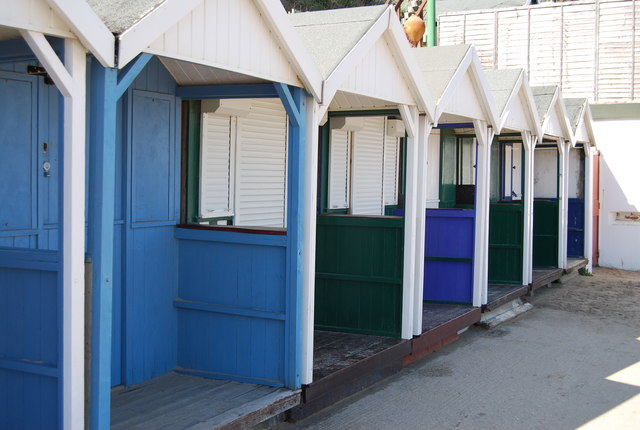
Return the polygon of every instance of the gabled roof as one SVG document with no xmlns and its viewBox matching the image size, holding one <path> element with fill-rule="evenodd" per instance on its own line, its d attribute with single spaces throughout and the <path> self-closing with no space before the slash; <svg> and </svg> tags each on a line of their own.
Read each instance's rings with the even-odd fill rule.
<svg viewBox="0 0 640 430">
<path fill-rule="evenodd" d="M 566 108 L 568 117 L 575 139 L 575 143 L 589 144 L 591 146 L 595 146 L 595 139 L 592 127 L 592 119 L 589 104 L 587 98 L 565 98 L 564 101 Z"/>
<path fill-rule="evenodd" d="M 387 6 L 382 5 L 378 6 L 346 8 L 311 12 L 290 14 L 289 17 L 292 23 L 318 67 L 323 78 L 327 79 L 345 57 L 354 47 L 373 25 L 387 10 Z"/>
<path fill-rule="evenodd" d="M 430 94 L 419 73 L 417 65 L 400 24 L 391 6 L 371 6 L 300 13 L 289 15 L 290 19 L 319 70 L 323 80 L 322 105 L 329 106 L 338 91 L 352 92 L 369 98 L 388 99 L 383 90 L 386 84 L 387 89 L 398 82 L 402 82 L 412 95 L 413 102 L 421 112 L 425 112 L 433 119 L 434 104 Z M 362 72 L 363 62 L 367 60 L 376 61 L 371 54 L 377 50 L 389 60 L 378 65 L 387 68 L 387 72 L 393 68 L 396 72 L 392 78 L 382 83 L 382 77 L 378 77 L 378 91 L 370 90 L 366 94 L 358 92 L 357 85 L 353 85 L 354 73 Z"/>
<path fill-rule="evenodd" d="M 525 71 L 522 69 L 505 69 L 501 70 L 490 70 L 485 72 L 487 80 L 492 91 L 497 112 L 500 117 L 500 121 L 499 130 L 506 128 L 511 130 L 522 131 L 526 130 L 537 136 L 542 135 L 537 109 Z M 522 119 L 528 123 L 527 128 L 523 128 Z M 521 123 L 517 123 L 519 119 Z"/>
<path fill-rule="evenodd" d="M 573 131 L 569 122 L 566 109 L 561 94 L 559 86 L 554 85 L 550 86 L 535 86 L 531 87 L 541 124 L 543 133 L 547 136 L 563 138 L 573 144 L 574 140 Z"/>
<path fill-rule="evenodd" d="M 114 34 L 120 34 L 131 27 L 149 14 L 161 4 L 167 0 L 86 0 L 89 5 L 102 20 L 109 30 Z"/>
<path fill-rule="evenodd" d="M 451 45 L 413 49 L 424 79 L 436 102 L 436 123 L 443 114 L 454 115 L 471 119 L 484 119 L 498 131 L 499 117 L 497 113 L 493 97 L 475 49 L 472 45 Z M 458 85 L 471 86 L 471 91 L 475 97 L 476 104 L 482 111 L 481 117 L 473 118 L 469 111 L 464 110 L 472 106 L 468 101 L 469 94 L 460 94 Z"/>
</svg>

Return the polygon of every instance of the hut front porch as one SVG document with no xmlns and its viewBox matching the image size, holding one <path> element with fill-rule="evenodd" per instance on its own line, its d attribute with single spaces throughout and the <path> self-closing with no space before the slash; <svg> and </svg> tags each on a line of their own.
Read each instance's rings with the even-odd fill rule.
<svg viewBox="0 0 640 430">
<path fill-rule="evenodd" d="M 192 429 L 226 429 L 249 428 L 285 411 L 300 403 L 300 390 L 292 390 L 255 384 L 219 380 L 171 372 L 162 376 L 131 387 L 117 387 L 112 390 L 111 426 L 112 430 L 155 429 Z"/>
<path fill-rule="evenodd" d="M 542 268 L 538 267 L 533 269 L 533 279 L 530 285 L 530 291 L 532 292 L 542 287 L 547 286 L 554 282 L 558 281 L 562 277 L 563 269 L 559 268 Z"/>
<path fill-rule="evenodd" d="M 480 321 L 481 317 L 481 312 L 480 308 L 471 306 L 430 303 L 425 302 L 423 307 L 422 334 L 413 338 L 411 345 L 411 353 L 403 358 L 403 365 L 407 365 L 425 356 L 430 353 L 455 340 L 459 337 L 459 332 Z"/>
<path fill-rule="evenodd" d="M 311 384 L 303 386 L 302 393 L 302 403 L 290 410 L 289 418 L 294 421 L 302 419 L 351 395 L 356 393 L 397 372 L 402 368 L 402 358 L 411 352 L 411 340 L 371 335 L 315 330 L 314 335 L 314 359 L 313 380 Z"/>
<path fill-rule="evenodd" d="M 487 304 L 482 306 L 482 311 L 486 312 L 494 310 L 505 304 L 517 299 L 529 293 L 529 285 L 501 284 L 488 284 L 488 297 Z"/>
</svg>

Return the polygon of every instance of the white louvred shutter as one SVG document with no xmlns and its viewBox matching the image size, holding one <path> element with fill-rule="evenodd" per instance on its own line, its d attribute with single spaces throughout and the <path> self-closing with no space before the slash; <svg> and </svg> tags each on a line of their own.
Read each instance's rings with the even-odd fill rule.
<svg viewBox="0 0 640 430">
<path fill-rule="evenodd" d="M 233 143 L 235 130 L 235 119 L 228 116 L 219 116 L 209 113 L 203 113 L 202 118 L 200 170 L 200 218 L 209 218 L 233 216 L 233 179 L 232 175 L 233 155 Z"/>
<path fill-rule="evenodd" d="M 350 132 L 339 130 L 331 130 L 329 156 L 329 208 L 334 209 L 349 208 L 350 175 Z"/>
<path fill-rule="evenodd" d="M 252 102 L 250 114 L 238 119 L 238 131 L 236 155 L 236 211 L 235 224 L 240 226 L 285 227 L 286 198 L 287 148 L 287 115 L 279 99 L 257 99 Z"/>
<path fill-rule="evenodd" d="M 383 164 L 384 142 L 384 117 L 370 117 L 365 119 L 364 129 L 354 132 L 353 144 L 352 213 L 358 215 L 383 215 Z"/>
<path fill-rule="evenodd" d="M 384 205 L 397 205 L 398 189 L 398 175 L 400 139 L 396 137 L 387 136 L 385 132 L 384 149 L 384 171 L 383 175 L 384 201 Z"/>
<path fill-rule="evenodd" d="M 522 200 L 522 142 L 514 142 L 512 148 L 513 148 L 512 163 L 512 192 L 513 190 L 512 199 L 515 200 Z"/>
</svg>

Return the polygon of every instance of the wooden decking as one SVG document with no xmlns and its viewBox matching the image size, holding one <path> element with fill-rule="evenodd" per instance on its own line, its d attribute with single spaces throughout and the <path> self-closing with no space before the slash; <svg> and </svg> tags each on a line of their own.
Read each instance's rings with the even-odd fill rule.
<svg viewBox="0 0 640 430">
<path fill-rule="evenodd" d="M 111 428 L 115 430 L 152 429 L 184 429 L 197 430 L 250 428 L 300 403 L 300 390 L 295 391 L 253 384 L 218 380 L 187 375 L 172 372 L 139 385 L 124 389 L 115 387 L 112 394 Z"/>
<path fill-rule="evenodd" d="M 580 269 L 587 266 L 588 262 L 588 259 L 584 258 L 569 258 L 567 261 L 567 268 L 565 269 L 565 273 L 571 273 Z"/>
<path fill-rule="evenodd" d="M 458 332 L 480 321 L 481 317 L 481 311 L 478 307 L 424 303 L 423 310 L 423 321 L 422 334 L 414 338 L 411 343 L 411 353 L 403 358 L 403 364 L 406 365 L 434 351 L 448 343 L 458 338 Z"/>
<path fill-rule="evenodd" d="M 530 286 L 530 290 L 534 291 L 540 288 L 548 285 L 560 279 L 563 273 L 563 269 L 559 268 L 533 268 L 533 280 Z"/>
<path fill-rule="evenodd" d="M 404 366 L 435 350 L 458 337 L 458 332 L 480 320 L 481 309 L 467 306 L 432 304 L 424 303 L 422 335 L 408 340 L 366 335 L 320 331 L 315 331 L 314 354 L 314 382 L 303 387 L 302 403 L 289 411 L 289 419 L 297 421 L 364 389 L 400 370 Z"/>
<path fill-rule="evenodd" d="M 402 357 L 409 353 L 411 349 L 411 341 L 393 338 L 358 334 L 321 331 L 315 331 L 314 348 L 314 381 L 310 384 L 303 387 L 303 402 L 289 411 L 289 418 L 295 421 L 301 419 L 364 389 L 400 370 L 402 366 Z"/>
<path fill-rule="evenodd" d="M 492 311 L 507 303 L 517 299 L 525 295 L 529 292 L 529 285 L 492 284 L 488 284 L 488 303 L 482 307 L 483 312 Z"/>
</svg>

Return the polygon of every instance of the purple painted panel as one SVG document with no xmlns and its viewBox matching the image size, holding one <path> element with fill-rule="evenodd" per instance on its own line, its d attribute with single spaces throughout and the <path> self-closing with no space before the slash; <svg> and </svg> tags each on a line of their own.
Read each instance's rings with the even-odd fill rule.
<svg viewBox="0 0 640 430">
<path fill-rule="evenodd" d="M 462 303 L 472 303 L 473 281 L 473 268 L 472 263 L 464 262 L 443 261 L 429 260 L 425 262 L 425 274 L 424 278 L 425 286 L 423 299 L 427 301 Z"/>
<path fill-rule="evenodd" d="M 429 301 L 453 303 L 471 303 L 473 294 L 473 268 L 475 221 L 475 210 L 459 210 L 431 209 L 426 211 L 425 256 L 424 300 Z"/>
<path fill-rule="evenodd" d="M 433 210 L 427 210 L 426 221 L 425 243 L 426 249 L 425 257 L 468 258 L 473 258 L 474 246 L 474 234 L 475 214 L 475 210 L 451 210 L 435 209 Z"/>
</svg>

